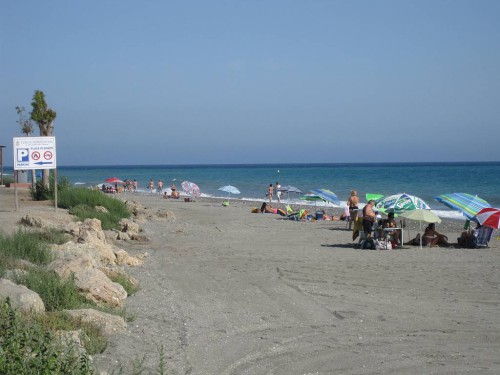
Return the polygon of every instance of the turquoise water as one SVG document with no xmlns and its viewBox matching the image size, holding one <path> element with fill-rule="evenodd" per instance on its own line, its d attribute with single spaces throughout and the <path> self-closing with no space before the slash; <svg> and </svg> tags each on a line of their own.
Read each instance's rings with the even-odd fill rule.
<svg viewBox="0 0 500 375">
<path fill-rule="evenodd" d="M 104 182 L 106 178 L 115 177 L 122 179 L 138 179 L 139 189 L 145 191 L 148 182 L 151 178 L 156 182 L 161 178 L 164 182 L 164 186 L 168 187 L 174 178 L 179 190 L 181 181 L 188 180 L 196 183 L 204 196 L 225 197 L 226 193 L 216 190 L 225 185 L 233 185 L 240 190 L 241 194 L 231 198 L 264 200 L 267 186 L 278 181 L 283 186 L 290 185 L 298 188 L 305 192 L 315 188 L 325 188 L 334 191 L 344 203 L 347 200 L 351 189 L 356 189 L 362 198 L 367 193 L 377 193 L 388 195 L 404 192 L 418 196 L 426 201 L 433 209 L 447 211 L 446 207 L 433 198 L 438 195 L 454 192 L 464 192 L 477 195 L 486 200 L 493 206 L 500 207 L 500 162 L 489 163 L 425 163 L 335 164 L 212 165 L 114 166 L 58 167 L 58 175 L 68 177 L 71 182 L 88 186 Z M 297 200 L 297 196 L 289 195 L 288 200 Z M 6 168 L 5 173 L 13 173 Z"/>
</svg>

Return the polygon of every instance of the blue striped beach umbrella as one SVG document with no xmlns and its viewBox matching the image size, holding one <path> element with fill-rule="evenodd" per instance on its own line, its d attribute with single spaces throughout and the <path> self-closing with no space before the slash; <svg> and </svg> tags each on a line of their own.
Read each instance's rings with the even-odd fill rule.
<svg viewBox="0 0 500 375">
<path fill-rule="evenodd" d="M 436 200 L 450 208 L 457 211 L 461 212 L 467 219 L 472 220 L 477 222 L 477 218 L 474 216 L 482 209 L 492 207 L 489 203 L 483 199 L 475 195 L 464 193 L 452 193 L 448 194 L 445 194 L 435 197 Z"/>
<path fill-rule="evenodd" d="M 328 202 L 330 202 L 338 206 L 342 205 L 337 195 L 333 192 L 327 189 L 314 189 L 309 191 L 315 195 Z"/>
</svg>

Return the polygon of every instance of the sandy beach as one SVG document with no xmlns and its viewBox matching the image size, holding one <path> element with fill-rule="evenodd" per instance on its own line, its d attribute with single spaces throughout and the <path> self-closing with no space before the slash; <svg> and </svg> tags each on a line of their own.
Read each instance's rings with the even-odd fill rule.
<svg viewBox="0 0 500 375">
<path fill-rule="evenodd" d="M 125 366 L 144 356 L 144 369 L 153 372 L 158 367 L 158 348 L 163 348 L 169 374 L 454 374 L 461 373 L 500 374 L 500 292 L 500 241 L 493 239 L 488 249 L 424 248 L 413 247 L 395 250 L 361 250 L 353 248 L 352 232 L 347 230 L 344 222 L 299 222 L 284 220 L 278 215 L 250 213 L 257 203 L 236 201 L 224 208 L 220 201 L 199 199 L 195 202 L 162 199 L 155 195 L 131 195 L 126 197 L 152 209 L 169 209 L 175 216 L 175 220 L 157 219 L 140 223 L 150 242 L 120 243 L 120 247 L 132 254 L 148 251 L 145 265 L 127 270 L 142 283 L 139 292 L 126 300 L 126 309 L 136 318 L 129 325 L 127 333 L 112 337 L 106 352 L 93 358 L 100 368 L 111 370 L 121 363 Z M 52 206 L 23 201 L 19 211 L 13 212 L 12 194 L 2 190 L 1 224 L 5 231 L 11 229 L 11 223 L 29 211 L 54 212 Z M 463 226 L 463 222 L 446 221 L 436 227 L 455 242 Z M 417 233 L 418 224 L 408 223 L 411 238 Z"/>
</svg>

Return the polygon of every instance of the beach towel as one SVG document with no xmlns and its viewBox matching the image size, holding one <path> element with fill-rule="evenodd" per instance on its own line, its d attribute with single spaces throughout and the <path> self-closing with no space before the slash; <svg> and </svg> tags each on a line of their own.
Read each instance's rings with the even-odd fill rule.
<svg viewBox="0 0 500 375">
<path fill-rule="evenodd" d="M 354 222 L 353 229 L 353 233 L 352 237 L 353 241 L 359 236 L 359 232 L 362 228 L 362 218 L 358 217 L 356 221 Z"/>
</svg>

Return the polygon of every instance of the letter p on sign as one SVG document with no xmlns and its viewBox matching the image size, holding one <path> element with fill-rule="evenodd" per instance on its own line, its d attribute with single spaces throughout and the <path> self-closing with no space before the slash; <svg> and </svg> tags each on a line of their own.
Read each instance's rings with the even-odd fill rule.
<svg viewBox="0 0 500 375">
<path fill-rule="evenodd" d="M 20 162 L 29 162 L 29 149 L 17 149 L 17 161 Z"/>
</svg>

